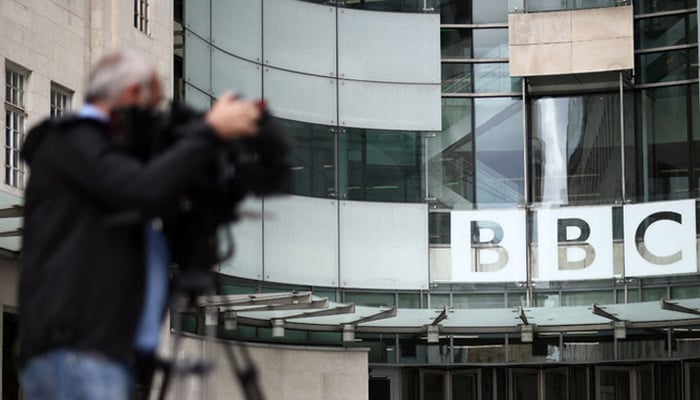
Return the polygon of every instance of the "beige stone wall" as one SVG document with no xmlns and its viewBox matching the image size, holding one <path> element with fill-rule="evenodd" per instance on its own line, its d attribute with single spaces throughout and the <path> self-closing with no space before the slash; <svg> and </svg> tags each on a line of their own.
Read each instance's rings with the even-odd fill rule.
<svg viewBox="0 0 700 400">
<path fill-rule="evenodd" d="M 510 76 L 540 76 L 634 69 L 633 11 L 631 6 L 618 7 L 551 12 L 516 14 L 509 14 Z"/>
<path fill-rule="evenodd" d="M 368 351 L 364 349 L 320 348 L 301 346 L 264 345 L 248 344 L 247 348 L 259 372 L 259 381 L 265 400 L 362 400 L 368 398 Z M 221 346 L 233 346 L 230 342 L 209 342 L 193 337 L 185 337 L 178 353 L 178 360 L 195 360 L 205 356 L 215 363 L 215 368 L 210 375 L 207 383 L 203 385 L 201 380 L 192 378 L 179 380 L 168 387 L 168 398 L 194 399 L 205 398 L 244 400 L 238 381 L 234 376 Z M 150 398 L 154 398 L 160 388 L 158 379 Z M 175 337 L 167 334 L 168 342 Z M 169 348 L 170 343 L 166 343 L 163 348 Z"/>
</svg>

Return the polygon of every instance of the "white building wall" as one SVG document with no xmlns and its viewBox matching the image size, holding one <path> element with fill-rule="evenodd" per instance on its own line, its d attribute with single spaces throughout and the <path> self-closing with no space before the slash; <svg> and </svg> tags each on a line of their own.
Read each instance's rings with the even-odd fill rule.
<svg viewBox="0 0 700 400">
<path fill-rule="evenodd" d="M 360 400 L 368 398 L 368 349 L 323 348 L 298 346 L 246 344 L 247 348 L 259 374 L 258 382 L 264 398 L 270 400 Z M 239 400 L 245 399 L 231 365 L 222 346 L 230 346 L 235 352 L 237 359 L 245 365 L 239 349 L 234 343 L 206 341 L 196 337 L 185 337 L 177 354 L 177 360 L 191 360 L 206 359 L 214 363 L 214 368 L 207 383 L 192 377 L 174 383 L 168 387 L 168 399 L 192 399 L 205 398 Z M 160 381 L 157 376 L 151 398 L 160 390 Z M 174 335 L 168 335 L 169 340 L 173 339 Z"/>
</svg>

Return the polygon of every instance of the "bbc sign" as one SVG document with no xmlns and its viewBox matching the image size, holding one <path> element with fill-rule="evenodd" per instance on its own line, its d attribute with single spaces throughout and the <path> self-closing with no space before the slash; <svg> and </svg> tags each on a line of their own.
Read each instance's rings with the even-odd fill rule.
<svg viewBox="0 0 700 400">
<path fill-rule="evenodd" d="M 533 269 L 533 277 L 538 280 L 549 281 L 614 278 L 612 206 L 543 208 L 536 211 L 537 231 L 535 239 L 537 267 Z M 526 212 L 520 209 L 507 210 L 452 211 L 451 216 L 451 246 L 452 280 L 456 282 L 505 282 L 524 281 L 527 275 L 526 230 Z M 677 201 L 648 203 L 623 206 L 624 234 L 624 267 L 626 277 L 697 273 L 696 247 L 695 200 Z"/>
</svg>

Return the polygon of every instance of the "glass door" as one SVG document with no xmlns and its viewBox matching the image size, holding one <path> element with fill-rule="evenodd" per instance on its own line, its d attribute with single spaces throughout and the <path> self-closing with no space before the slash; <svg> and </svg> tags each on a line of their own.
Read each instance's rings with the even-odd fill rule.
<svg viewBox="0 0 700 400">
<path fill-rule="evenodd" d="M 633 400 L 632 393 L 632 372 L 631 368 L 623 367 L 598 367 L 596 370 L 597 379 L 596 380 L 596 388 L 597 394 L 596 399 L 601 400 Z"/>
<path fill-rule="evenodd" d="M 420 389 L 420 400 L 447 400 L 446 395 L 446 373 L 443 371 L 435 370 L 421 369 L 420 374 L 420 380 L 421 384 Z"/>
<path fill-rule="evenodd" d="M 479 370 L 459 370 L 451 373 L 450 378 L 451 382 L 450 385 L 451 391 L 450 396 L 452 400 L 481 400 L 481 375 Z"/>
<path fill-rule="evenodd" d="M 510 370 L 510 383 L 511 390 L 509 400 L 539 400 L 539 369 L 531 369 L 519 368 Z"/>
</svg>

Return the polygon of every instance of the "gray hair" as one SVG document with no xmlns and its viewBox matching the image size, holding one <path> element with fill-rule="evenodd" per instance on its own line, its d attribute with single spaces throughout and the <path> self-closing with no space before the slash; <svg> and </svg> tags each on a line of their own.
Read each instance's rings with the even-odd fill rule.
<svg viewBox="0 0 700 400">
<path fill-rule="evenodd" d="M 88 80 L 85 98 L 86 102 L 92 102 L 110 100 L 116 98 L 128 87 L 135 84 L 147 87 L 153 78 L 154 71 L 154 67 L 149 63 L 139 54 L 130 50 L 119 50 L 103 56 L 90 73 Z"/>
</svg>

